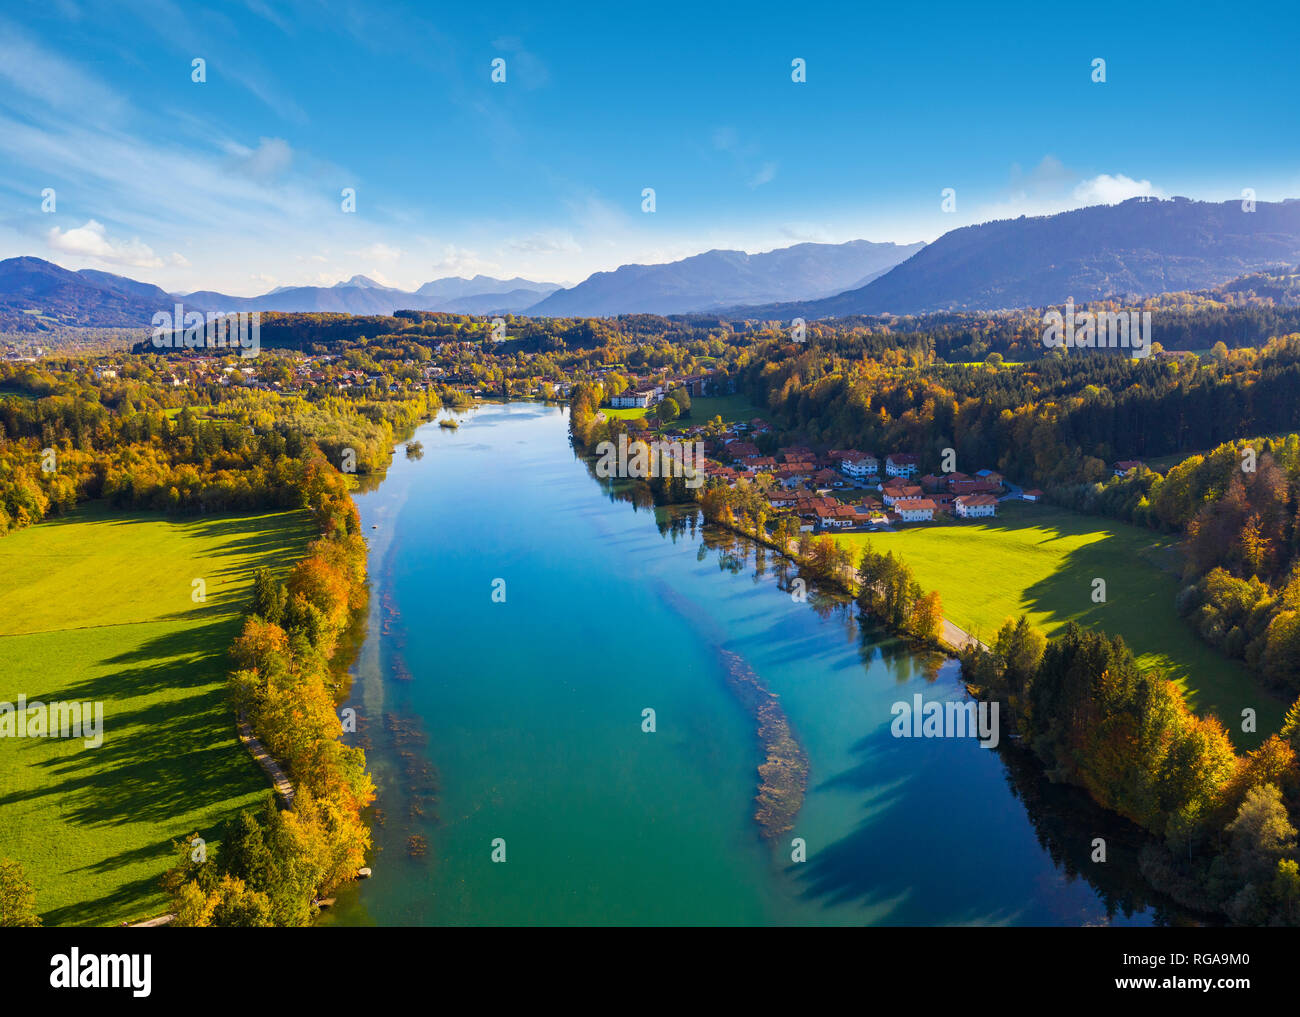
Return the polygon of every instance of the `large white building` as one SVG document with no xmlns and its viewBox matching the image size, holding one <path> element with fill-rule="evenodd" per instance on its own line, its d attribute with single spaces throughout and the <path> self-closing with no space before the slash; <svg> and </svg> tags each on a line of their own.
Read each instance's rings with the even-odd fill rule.
<svg viewBox="0 0 1300 1017">
<path fill-rule="evenodd" d="M 914 477 L 918 472 L 918 466 L 919 460 L 917 456 L 912 454 L 894 454 L 886 457 L 886 472 L 889 477 Z"/>
<path fill-rule="evenodd" d="M 954 500 L 954 506 L 957 516 L 967 518 L 996 515 L 997 499 L 993 495 L 961 495 Z"/>
<path fill-rule="evenodd" d="M 654 397 L 654 390 L 633 391 L 629 390 L 611 398 L 611 405 L 615 408 L 649 408 Z"/>
<path fill-rule="evenodd" d="M 854 452 L 844 453 L 840 461 L 840 469 L 849 477 L 860 478 L 879 475 L 879 463 L 876 457 L 870 453 Z"/>
<path fill-rule="evenodd" d="M 894 502 L 893 508 L 902 522 L 911 522 L 932 521 L 936 505 L 932 499 L 905 499 Z"/>
</svg>

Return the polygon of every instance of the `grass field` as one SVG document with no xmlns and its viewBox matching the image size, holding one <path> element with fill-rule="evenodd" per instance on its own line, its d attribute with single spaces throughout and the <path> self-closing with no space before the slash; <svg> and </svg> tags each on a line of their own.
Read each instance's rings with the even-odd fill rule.
<svg viewBox="0 0 1300 1017">
<path fill-rule="evenodd" d="M 103 702 L 103 745 L 89 749 L 80 739 L 0 738 L 0 856 L 19 860 L 36 888 L 38 908 L 49 925 L 110 924 L 160 913 L 164 903 L 157 880 L 170 863 L 170 841 L 197 830 L 209 838 L 235 810 L 257 803 L 267 792 L 267 780 L 238 741 L 224 686 L 230 644 L 238 630 L 254 568 L 263 565 L 285 569 L 302 555 L 311 532 L 305 512 L 175 519 L 154 515 L 114 513 L 94 503 L 70 515 L 11 534 L 0 541 L 0 655 L 0 700 Z M 206 583 L 206 602 L 192 601 L 192 580 Z"/>
<path fill-rule="evenodd" d="M 913 527 L 893 533 L 839 535 L 837 539 L 858 549 L 868 538 L 878 551 L 892 550 L 910 565 L 922 587 L 939 591 L 949 621 L 988 641 L 1006 618 L 1024 614 L 1049 636 L 1073 620 L 1124 638 L 1144 668 L 1159 668 L 1182 686 L 1193 710 L 1218 715 L 1241 747 L 1258 745 L 1258 737 L 1240 733 L 1242 708 L 1256 709 L 1259 733 L 1266 735 L 1279 729 L 1286 705 L 1261 691 L 1243 664 L 1225 658 L 1201 641 L 1174 607 L 1178 584 L 1176 539 L 1140 528 L 1041 505 L 1004 501 L 996 518 L 963 523 Z M 1092 601 L 1093 578 L 1106 580 L 1106 603 Z"/>
<path fill-rule="evenodd" d="M 673 426 L 705 424 L 716 416 L 721 416 L 724 423 L 746 422 L 765 415 L 765 411 L 753 405 L 746 396 L 738 395 L 708 397 L 692 397 L 692 413 Z M 649 411 L 639 408 L 621 408 L 601 407 L 600 412 L 611 418 L 633 420 L 644 416 Z"/>
<path fill-rule="evenodd" d="M 601 407 L 599 412 L 610 418 L 632 420 L 646 416 L 647 409 L 634 407 L 624 408 Z"/>
<path fill-rule="evenodd" d="M 690 422 L 696 424 L 703 424 L 720 415 L 724 423 L 747 422 L 757 417 L 766 418 L 767 411 L 752 404 L 745 395 L 728 395 L 727 396 L 693 397 Z"/>
</svg>

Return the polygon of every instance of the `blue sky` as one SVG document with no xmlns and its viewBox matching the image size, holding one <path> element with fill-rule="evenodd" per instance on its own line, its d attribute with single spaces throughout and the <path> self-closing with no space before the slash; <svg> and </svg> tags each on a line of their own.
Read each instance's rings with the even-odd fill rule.
<svg viewBox="0 0 1300 1017">
<path fill-rule="evenodd" d="M 108 5 L 51 0 L 0 12 L 0 257 L 31 253 L 73 268 L 100 267 L 181 291 L 202 287 L 249 295 L 277 285 L 330 284 L 358 272 L 407 288 L 442 275 L 492 274 L 571 282 L 624 263 L 672 260 L 715 247 L 761 251 L 804 241 L 931 240 L 951 228 L 993 218 L 1049 212 L 1146 193 L 1226 200 L 1252 187 L 1262 201 L 1300 196 L 1300 119 L 1295 61 L 1300 24 L 1293 4 L 1215 5 L 899 5 L 790 3 L 682 4 L 398 4 L 233 0 L 212 5 L 156 0 Z M 345 186 L 356 189 L 356 213 L 339 208 Z M 806 60 L 806 83 L 790 80 L 794 58 Z M 192 59 L 206 60 L 206 82 L 192 82 Z M 1106 83 L 1090 80 L 1096 57 L 1106 59 Z M 941 211 L 943 188 L 956 190 L 956 211 Z M 489 80 L 497 57 L 506 60 L 506 82 Z M 656 211 L 641 212 L 645 187 L 655 188 Z M 43 189 L 55 189 L 55 211 L 41 211 Z"/>
</svg>

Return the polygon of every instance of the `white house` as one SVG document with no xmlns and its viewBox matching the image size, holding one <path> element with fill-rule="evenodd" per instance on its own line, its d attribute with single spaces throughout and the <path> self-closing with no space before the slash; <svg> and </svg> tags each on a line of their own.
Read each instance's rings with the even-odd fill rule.
<svg viewBox="0 0 1300 1017">
<path fill-rule="evenodd" d="M 894 487 L 889 485 L 882 489 L 882 499 L 885 506 L 893 507 L 900 501 L 917 500 L 922 498 L 923 490 L 918 486 L 912 485 Z"/>
<path fill-rule="evenodd" d="M 840 460 L 840 470 L 849 477 L 858 478 L 878 475 L 879 469 L 879 463 L 876 457 L 870 453 L 854 452 L 846 452 Z"/>
<path fill-rule="evenodd" d="M 886 457 L 886 472 L 889 477 L 914 477 L 918 472 L 919 457 L 912 454 L 893 454 Z"/>
<path fill-rule="evenodd" d="M 895 501 L 893 508 L 902 522 L 911 522 L 932 521 L 936 506 L 934 501 L 929 499 L 908 499 Z"/>
<path fill-rule="evenodd" d="M 955 511 L 958 516 L 965 518 L 992 516 L 996 516 L 997 499 L 990 495 L 980 495 L 965 495 L 957 497 L 954 502 Z"/>
<path fill-rule="evenodd" d="M 649 408 L 654 395 L 653 390 L 647 390 L 635 391 L 630 390 L 615 396 L 610 400 L 613 408 Z"/>
</svg>

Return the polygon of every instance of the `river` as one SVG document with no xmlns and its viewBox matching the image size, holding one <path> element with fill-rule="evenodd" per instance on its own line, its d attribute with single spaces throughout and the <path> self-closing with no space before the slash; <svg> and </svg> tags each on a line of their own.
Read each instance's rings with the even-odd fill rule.
<svg viewBox="0 0 1300 1017">
<path fill-rule="evenodd" d="M 791 597 L 771 551 L 756 559 L 752 543 L 706 530 L 691 509 L 655 509 L 596 478 L 569 446 L 566 410 L 532 403 L 488 404 L 460 415 L 461 428 L 422 427 L 423 459 L 396 457 L 381 485 L 356 497 L 369 542 L 372 591 L 368 634 L 357 661 L 349 700 L 380 791 L 373 812 L 373 878 L 343 889 L 323 925 L 612 924 L 1020 924 L 1053 925 L 1178 923 L 1182 916 L 1157 901 L 1136 875 L 1137 830 L 1096 810 L 1080 792 L 1048 784 L 1017 748 L 984 749 L 972 738 L 896 738 L 890 733 L 894 702 L 965 699 L 955 661 L 924 659 L 887 634 L 862 629 L 844 598 L 814 591 L 805 603 Z M 738 659 L 774 694 L 809 760 L 807 793 L 791 831 L 766 839 L 753 816 L 761 751 L 754 718 L 727 682 L 727 664 Z M 1107 862 L 1093 862 L 1094 838 L 1106 839 Z M 643 730 L 646 709 L 653 710 L 654 732 Z"/>
</svg>

